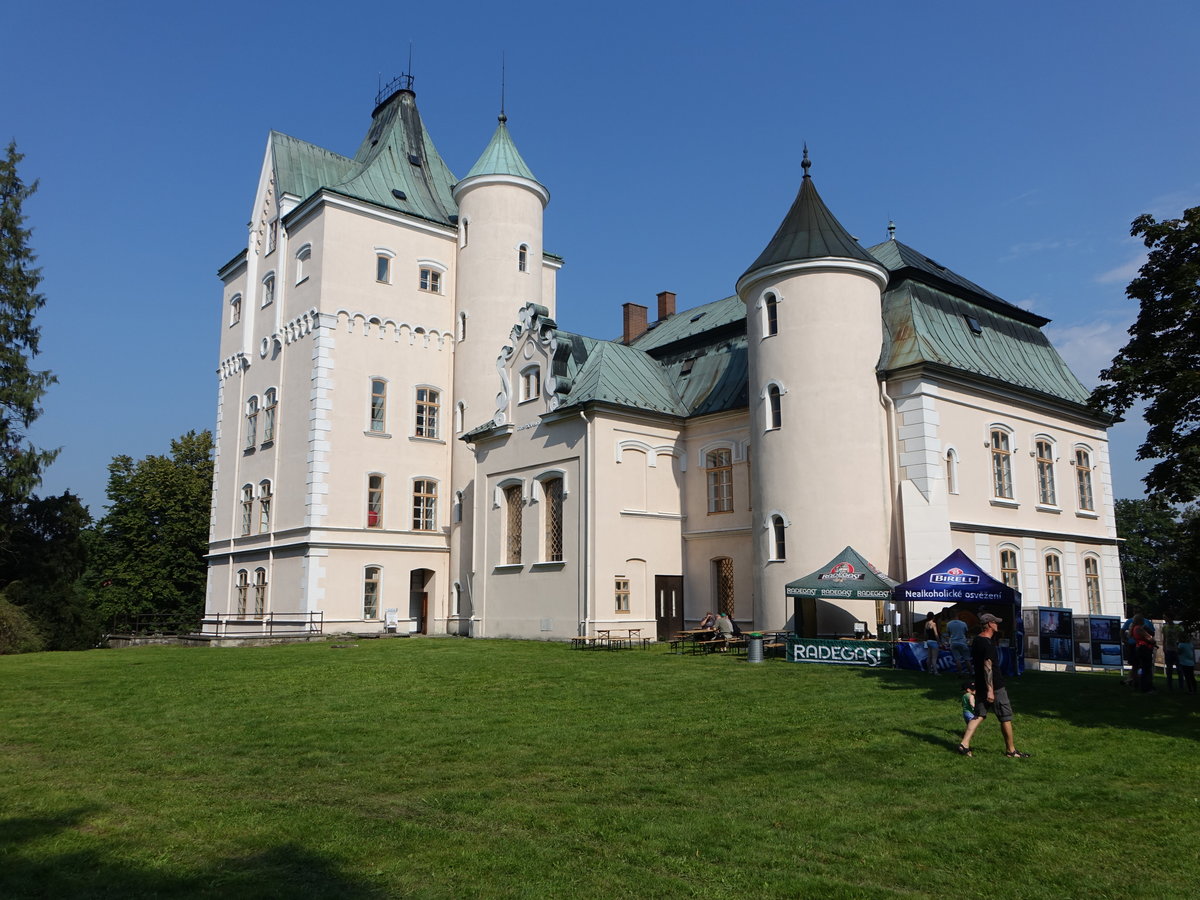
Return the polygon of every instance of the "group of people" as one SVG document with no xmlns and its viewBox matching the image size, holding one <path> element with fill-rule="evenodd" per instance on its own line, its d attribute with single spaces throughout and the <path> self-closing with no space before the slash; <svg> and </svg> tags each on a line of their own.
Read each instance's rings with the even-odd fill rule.
<svg viewBox="0 0 1200 900">
<path fill-rule="evenodd" d="M 1150 693 L 1155 691 L 1154 682 L 1155 667 L 1154 658 L 1158 643 L 1153 622 L 1140 613 L 1135 613 L 1121 626 L 1125 644 L 1126 660 L 1130 667 L 1130 677 L 1128 681 L 1137 692 Z M 1191 636 L 1179 625 L 1168 619 L 1163 626 L 1163 642 L 1164 665 L 1168 689 L 1173 691 L 1176 677 L 1181 691 L 1196 693 L 1195 664 L 1195 651 Z"/>
<path fill-rule="evenodd" d="M 971 649 L 968 640 L 968 625 L 957 614 L 945 625 L 945 636 L 958 674 L 970 674 Z M 929 673 L 936 675 L 943 637 L 940 633 L 935 614 L 931 611 L 926 617 L 924 624 L 924 642 L 927 652 L 926 666 Z"/>
<path fill-rule="evenodd" d="M 726 652 L 731 640 L 741 634 L 740 629 L 732 618 L 723 612 L 715 616 L 712 612 L 708 611 L 698 624 L 698 629 L 711 629 L 714 635 L 708 640 L 721 642 L 722 646 L 716 649 L 720 652 Z"/>
</svg>

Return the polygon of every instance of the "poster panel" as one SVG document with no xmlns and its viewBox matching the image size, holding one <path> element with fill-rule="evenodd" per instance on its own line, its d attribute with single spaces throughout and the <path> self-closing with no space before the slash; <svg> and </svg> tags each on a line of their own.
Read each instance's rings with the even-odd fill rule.
<svg viewBox="0 0 1200 900">
<path fill-rule="evenodd" d="M 1061 663 L 1073 663 L 1072 613 L 1069 609 L 1057 607 L 1037 607 L 1040 657 L 1042 661 Z"/>
<path fill-rule="evenodd" d="M 1091 666 L 1092 649 L 1091 645 L 1089 616 L 1074 616 L 1073 621 L 1074 657 L 1075 665 Z"/>
<path fill-rule="evenodd" d="M 1091 646 L 1091 665 L 1109 668 L 1120 668 L 1122 664 L 1121 622 L 1118 617 L 1093 615 L 1089 617 L 1089 634 Z"/>
<path fill-rule="evenodd" d="M 1034 608 L 1022 610 L 1023 630 L 1025 643 L 1024 652 L 1025 657 L 1032 660 L 1038 660 L 1040 656 L 1040 649 L 1038 623 L 1038 610 Z"/>
</svg>

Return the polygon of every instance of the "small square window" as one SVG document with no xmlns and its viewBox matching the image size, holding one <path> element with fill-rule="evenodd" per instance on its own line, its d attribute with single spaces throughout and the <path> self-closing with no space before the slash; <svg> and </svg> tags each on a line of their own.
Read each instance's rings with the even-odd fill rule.
<svg viewBox="0 0 1200 900">
<path fill-rule="evenodd" d="M 421 290 L 437 293 L 441 293 L 441 273 L 431 268 L 421 268 L 420 273 L 419 286 Z"/>
</svg>

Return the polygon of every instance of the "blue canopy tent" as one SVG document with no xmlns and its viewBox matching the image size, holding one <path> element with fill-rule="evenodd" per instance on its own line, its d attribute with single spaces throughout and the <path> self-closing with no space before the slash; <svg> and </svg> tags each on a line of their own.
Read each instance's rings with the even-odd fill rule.
<svg viewBox="0 0 1200 900">
<path fill-rule="evenodd" d="M 1005 620 L 1001 630 L 1010 634 L 1010 648 L 1008 674 L 1018 675 L 1022 667 L 1024 642 L 1020 592 L 997 580 L 980 568 L 962 550 L 955 550 L 946 559 L 920 575 L 898 586 L 894 594 L 897 601 L 907 604 L 907 612 L 911 618 L 912 603 L 944 601 L 945 605 L 970 604 L 971 610 L 976 616 L 989 612 Z"/>
</svg>

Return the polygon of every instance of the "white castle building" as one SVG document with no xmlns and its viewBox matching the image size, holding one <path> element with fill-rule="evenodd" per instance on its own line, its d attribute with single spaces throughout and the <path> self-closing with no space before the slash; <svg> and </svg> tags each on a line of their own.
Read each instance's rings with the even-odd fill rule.
<svg viewBox="0 0 1200 900">
<path fill-rule="evenodd" d="M 645 306 L 624 303 L 621 341 L 565 332 L 556 321 L 556 275 L 563 261 L 543 247 L 543 213 L 550 196 L 516 150 L 503 115 L 491 141 L 465 178 L 455 178 L 434 148 L 408 81 L 378 101 L 364 142 L 350 158 L 273 131 L 269 136 L 245 249 L 224 265 L 216 447 L 206 618 L 226 629 L 306 616 L 323 620 L 326 631 L 443 633 L 564 639 L 604 628 L 638 628 L 661 637 L 711 610 L 730 612 L 743 628 L 783 629 L 793 623 L 785 585 L 826 563 L 848 544 L 898 581 L 916 576 L 957 548 L 1023 594 L 1023 603 L 1118 615 L 1124 608 L 1105 424 L 1086 407 L 1087 394 L 1040 330 L 1049 320 L 1016 307 L 893 238 L 865 249 L 839 224 L 815 190 L 806 155 L 800 193 L 762 253 L 736 281 L 736 294 L 679 312 L 671 292 L 659 293 L 653 322 Z M 873 601 L 820 604 L 818 632 L 846 632 L 853 620 L 878 621 Z"/>
</svg>

